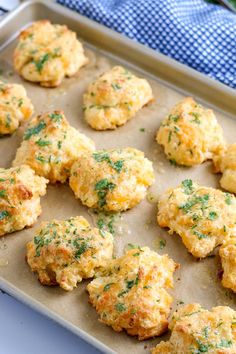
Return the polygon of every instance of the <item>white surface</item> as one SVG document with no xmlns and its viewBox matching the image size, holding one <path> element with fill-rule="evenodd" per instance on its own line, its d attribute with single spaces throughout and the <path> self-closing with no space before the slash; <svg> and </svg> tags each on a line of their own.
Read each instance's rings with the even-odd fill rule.
<svg viewBox="0 0 236 354">
<path fill-rule="evenodd" d="M 72 354 L 99 354 L 100 352 L 79 338 L 56 323 L 37 313 L 18 301 L 6 294 L 0 293 L 0 309 L 1 313 L 0 318 L 0 354 Z"/>
<path fill-rule="evenodd" d="M 70 332 L 54 322 L 44 317 L 6 294 L 0 293 L 0 354 L 73 354 L 99 354 L 100 352 Z M 16 0 L 0 0 L 0 6 L 6 9 L 13 9 L 19 2 Z"/>
</svg>

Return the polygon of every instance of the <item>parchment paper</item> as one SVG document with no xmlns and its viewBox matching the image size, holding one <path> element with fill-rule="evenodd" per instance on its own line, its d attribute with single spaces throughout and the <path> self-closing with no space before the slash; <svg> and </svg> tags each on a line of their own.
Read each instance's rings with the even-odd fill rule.
<svg viewBox="0 0 236 354">
<path fill-rule="evenodd" d="M 206 186 L 219 187 L 219 176 L 212 174 L 210 162 L 191 168 L 182 168 L 171 166 L 165 157 L 161 147 L 155 141 L 155 135 L 161 120 L 173 105 L 184 96 L 145 74 L 154 90 L 155 102 L 143 109 L 128 123 L 114 131 L 98 132 L 91 129 L 83 119 L 82 104 L 82 96 L 89 83 L 100 74 L 120 62 L 111 60 L 105 55 L 94 48 L 88 47 L 86 53 L 90 60 L 89 64 L 78 73 L 75 78 L 66 79 L 60 87 L 55 89 L 48 89 L 23 81 L 18 75 L 14 74 L 11 64 L 12 53 L 15 43 L 11 43 L 1 55 L 0 66 L 2 70 L 2 77 L 11 82 L 17 82 L 24 85 L 34 105 L 37 114 L 54 109 L 63 109 L 70 123 L 95 141 L 97 148 L 134 147 L 144 151 L 147 157 L 153 161 L 154 165 L 156 180 L 150 191 L 156 200 L 160 193 L 170 186 L 175 186 L 185 178 L 190 178 Z M 88 296 L 85 289 L 87 281 L 79 284 L 77 289 L 68 293 L 58 287 L 44 287 L 37 281 L 37 277 L 31 271 L 25 261 L 25 245 L 27 241 L 31 240 L 41 221 L 54 218 L 63 219 L 71 216 L 82 215 L 94 223 L 91 213 L 76 200 L 68 185 L 48 186 L 47 194 L 42 200 L 43 212 L 34 227 L 6 236 L 0 240 L 0 275 L 25 293 L 39 301 L 53 311 L 98 339 L 119 353 L 145 353 L 162 339 L 169 335 L 142 342 L 123 333 L 116 333 L 110 328 L 98 322 L 98 317 L 95 310 L 88 304 Z M 152 249 L 162 254 L 167 253 L 177 262 L 181 264 L 181 268 L 175 274 L 175 285 L 172 293 L 175 299 L 173 310 L 180 306 L 180 302 L 189 303 L 198 302 L 203 306 L 208 308 L 219 305 L 229 305 L 235 308 L 235 295 L 222 287 L 217 275 L 220 265 L 218 257 L 210 257 L 198 262 L 187 252 L 178 235 L 171 236 L 157 225 L 156 219 L 157 209 L 156 203 L 151 203 L 144 199 L 138 206 L 127 212 L 122 213 L 119 223 L 118 231 L 115 237 L 115 246 L 116 254 L 122 254 L 126 244 L 131 243 L 148 246 Z M 0 139 L 0 167 L 9 168 L 22 138 L 23 126 L 13 136 Z M 224 130 L 228 142 L 234 143 L 236 122 L 216 111 L 217 117 Z M 166 245 L 161 251 L 159 247 L 160 239 L 166 239 Z M 141 132 L 139 128 L 145 128 L 145 132 Z M 137 68 L 136 73 L 141 75 Z"/>
</svg>

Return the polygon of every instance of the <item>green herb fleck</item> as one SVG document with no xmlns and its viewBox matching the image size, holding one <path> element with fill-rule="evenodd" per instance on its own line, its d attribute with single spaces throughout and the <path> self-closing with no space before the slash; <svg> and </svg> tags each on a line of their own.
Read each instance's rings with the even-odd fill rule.
<svg viewBox="0 0 236 354">
<path fill-rule="evenodd" d="M 160 240 L 159 241 L 159 249 L 162 250 L 166 245 L 166 240 L 162 239 Z"/>
<path fill-rule="evenodd" d="M 6 197 L 6 193 L 7 195 L 6 190 L 0 190 L 0 197 L 2 198 Z"/>
<path fill-rule="evenodd" d="M 46 127 L 46 123 L 44 121 L 40 121 L 38 125 L 34 127 L 30 128 L 27 129 L 24 135 L 24 140 L 28 140 L 32 137 L 30 136 L 36 135 Z"/>
<path fill-rule="evenodd" d="M 119 160 L 115 162 L 112 161 L 108 153 L 104 151 L 100 152 L 97 152 L 93 153 L 93 155 L 94 159 L 98 162 L 102 162 L 105 161 L 115 170 L 119 173 L 122 170 L 124 162 L 123 160 Z"/>
<path fill-rule="evenodd" d="M 190 122 L 193 122 L 197 124 L 201 124 L 201 121 L 199 117 L 200 117 L 200 114 L 195 112 L 190 112 L 189 114 L 193 116 L 195 118 Z"/>
<path fill-rule="evenodd" d="M 200 232 L 196 230 L 192 233 L 195 233 L 193 234 L 197 236 L 199 240 L 208 238 L 209 236 Z"/>
<path fill-rule="evenodd" d="M 112 83 L 111 85 L 114 90 L 116 91 L 121 89 L 123 87 L 117 83 Z"/>
<path fill-rule="evenodd" d="M 1 211 L 0 214 L 0 221 L 10 216 L 10 213 L 8 211 L 4 210 L 5 211 Z"/>
<path fill-rule="evenodd" d="M 60 123 L 63 117 L 62 114 L 58 113 L 54 113 L 56 112 L 49 114 L 48 113 L 49 118 L 52 118 L 50 119 L 56 122 Z"/>
<path fill-rule="evenodd" d="M 84 252 L 86 252 L 89 247 L 87 243 L 83 241 L 79 246 L 80 247 L 76 250 L 75 257 L 75 258 L 79 259 Z"/>
<path fill-rule="evenodd" d="M 187 179 L 183 181 L 181 182 L 183 183 L 181 183 L 184 190 L 184 193 L 188 195 L 190 195 L 193 191 L 193 183 L 191 179 Z"/>
<path fill-rule="evenodd" d="M 111 285 L 115 284 L 113 283 L 109 283 L 105 285 L 103 289 L 104 292 L 108 291 L 110 289 Z"/>
<path fill-rule="evenodd" d="M 36 142 L 37 145 L 42 147 L 50 145 L 52 143 L 50 141 L 42 140 L 41 138 L 37 141 Z"/>
<path fill-rule="evenodd" d="M 121 303 L 117 303 L 116 305 L 115 303 L 115 309 L 119 312 L 127 311 L 126 310 L 126 306 L 125 305 Z"/>
<path fill-rule="evenodd" d="M 232 204 L 231 203 L 231 195 L 229 193 L 225 193 L 225 203 L 228 205 Z"/>
<path fill-rule="evenodd" d="M 215 211 L 211 211 L 210 213 L 209 211 L 208 219 L 213 221 L 214 220 L 218 217 L 218 215 Z"/>
<path fill-rule="evenodd" d="M 34 60 L 33 62 L 35 65 L 38 72 L 39 72 L 40 74 L 43 69 L 44 64 L 49 60 L 50 56 L 50 54 L 48 53 L 46 53 L 37 60 Z"/>
<path fill-rule="evenodd" d="M 222 339 L 216 346 L 216 348 L 228 348 L 232 346 L 232 341 L 230 340 Z"/>
<path fill-rule="evenodd" d="M 106 178 L 99 181 L 95 184 L 95 191 L 97 191 L 97 194 L 99 198 L 98 204 L 101 208 L 105 206 L 106 204 L 106 199 L 107 193 L 115 188 L 117 186 L 113 183 L 108 181 Z"/>
<path fill-rule="evenodd" d="M 11 124 L 12 119 L 11 118 L 10 114 L 8 114 L 10 113 L 6 114 L 6 125 L 5 123 L 6 128 L 9 128 Z"/>
</svg>

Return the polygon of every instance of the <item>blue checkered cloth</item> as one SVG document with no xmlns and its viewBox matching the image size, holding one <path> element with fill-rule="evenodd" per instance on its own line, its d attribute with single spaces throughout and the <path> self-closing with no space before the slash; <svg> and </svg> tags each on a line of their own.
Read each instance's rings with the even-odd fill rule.
<svg viewBox="0 0 236 354">
<path fill-rule="evenodd" d="M 207 3 L 202 0 L 56 0 L 60 3 L 106 26 L 126 35 L 131 38 L 183 63 L 201 72 L 236 89 L 236 15 L 220 6 Z"/>
</svg>

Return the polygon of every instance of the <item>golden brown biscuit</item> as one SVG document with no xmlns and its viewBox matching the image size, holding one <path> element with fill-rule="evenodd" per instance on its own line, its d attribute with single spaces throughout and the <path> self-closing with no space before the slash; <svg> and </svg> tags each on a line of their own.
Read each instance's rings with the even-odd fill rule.
<svg viewBox="0 0 236 354">
<path fill-rule="evenodd" d="M 129 120 L 144 106 L 153 99 L 152 90 L 147 80 L 138 78 L 126 69 L 120 66 L 115 66 L 109 71 L 102 75 L 95 81 L 90 84 L 87 91 L 84 95 L 84 109 L 85 119 L 91 127 L 97 130 L 102 130 L 113 129 L 124 124 Z"/>
<path fill-rule="evenodd" d="M 87 59 L 84 54 L 83 45 L 76 39 L 76 33 L 70 30 L 64 25 L 52 24 L 47 20 L 41 20 L 34 23 L 20 33 L 19 41 L 14 53 L 14 66 L 16 70 L 21 76 L 27 80 L 40 83 L 41 86 L 50 87 L 54 87 L 60 85 L 64 77 L 69 77 L 74 75 L 81 67 L 87 63 Z"/>
<path fill-rule="evenodd" d="M 154 181 L 153 167 L 151 161 L 144 157 L 144 153 L 138 150 L 131 148 L 125 148 L 121 149 L 105 150 L 85 153 L 74 163 L 71 170 L 70 185 L 75 194 L 76 198 L 80 199 L 83 204 L 91 208 L 97 208 L 109 211 L 122 211 L 133 207 L 141 201 L 145 197 L 147 189 Z"/>
<path fill-rule="evenodd" d="M 27 96 L 25 88 L 21 85 L 17 84 L 8 84 L 0 81 L 0 135 L 12 134 L 19 126 L 21 122 L 25 121 L 29 119 L 33 112 L 33 106 L 30 100 Z"/>
<path fill-rule="evenodd" d="M 190 96 L 184 99 L 173 108 L 170 113 L 163 121 L 157 133 L 157 142 L 164 147 L 165 154 L 170 161 L 175 164 L 176 163 L 180 165 L 191 166 L 201 163 L 208 159 L 212 159 L 214 155 L 219 153 L 225 146 L 222 129 L 218 123 L 212 110 L 203 107 L 195 102 Z"/>
<path fill-rule="evenodd" d="M 159 335 L 166 331 L 168 326 L 167 317 L 170 311 L 170 307 L 172 302 L 172 298 L 166 290 L 173 287 L 173 274 L 178 265 L 166 255 L 161 256 L 147 247 L 135 247 L 126 252 L 122 257 L 111 261 L 101 272 L 100 276 L 93 280 L 87 287 L 91 304 L 95 307 L 99 315 L 101 322 L 112 327 L 115 331 L 119 332 L 124 329 L 131 335 L 137 335 L 140 340 Z"/>
<path fill-rule="evenodd" d="M 236 193 L 236 143 L 230 145 L 219 155 L 214 157 L 213 161 L 215 169 L 215 172 L 219 172 L 223 173 L 222 177 L 220 181 L 221 187 L 230 192 L 235 193 Z"/>
<path fill-rule="evenodd" d="M 236 292 L 236 237 L 233 237 L 224 242 L 224 243 L 220 248 L 219 253 L 221 260 L 223 269 L 223 273 L 222 284 L 224 287 L 229 288 L 235 292 Z"/>
<path fill-rule="evenodd" d="M 42 223 L 33 240 L 27 244 L 27 261 L 33 272 L 37 272 L 39 280 L 43 285 L 54 285 L 58 284 L 65 290 L 69 291 L 76 287 L 78 282 L 94 276 L 96 270 L 105 265 L 107 260 L 111 259 L 113 251 L 113 237 L 110 233 L 91 227 L 86 219 L 81 216 L 77 217 L 73 217 L 67 220 L 60 221 L 56 220 Z"/>
<path fill-rule="evenodd" d="M 181 185 L 176 188 L 167 190 L 160 199 L 158 205 L 158 214 L 157 219 L 160 227 L 170 227 L 170 233 L 176 232 L 180 235 L 184 244 L 190 253 L 197 257 L 201 258 L 205 257 L 224 241 L 236 234 L 236 229 L 235 225 L 236 219 L 236 198 L 232 195 L 213 188 L 200 186 L 192 182 L 191 178 L 183 181 Z"/>
<path fill-rule="evenodd" d="M 70 169 L 75 160 L 84 152 L 94 150 L 94 145 L 93 141 L 72 127 L 71 127 L 62 111 L 56 111 L 40 115 L 31 120 L 24 134 L 23 141 L 17 151 L 16 156 L 13 162 L 13 166 L 17 166 L 21 164 L 27 164 L 36 171 L 37 174 L 49 179 L 51 183 L 59 182 L 64 183 L 70 175 Z"/>
<path fill-rule="evenodd" d="M 189 304 L 176 311 L 169 326 L 172 332 L 169 342 L 162 342 L 152 349 L 152 354 L 199 354 L 203 353 L 216 354 L 236 354 L 236 312 L 232 309 L 230 307 L 222 306 L 215 307 L 210 311 L 204 309 L 198 304 Z"/>
<path fill-rule="evenodd" d="M 48 181 L 45 178 L 37 176 L 29 166 L 23 165 L 22 166 L 6 169 L 0 168 L 0 236 L 22 229 L 27 226 L 32 226 L 41 213 L 40 197 L 46 194 L 46 186 Z"/>
</svg>

